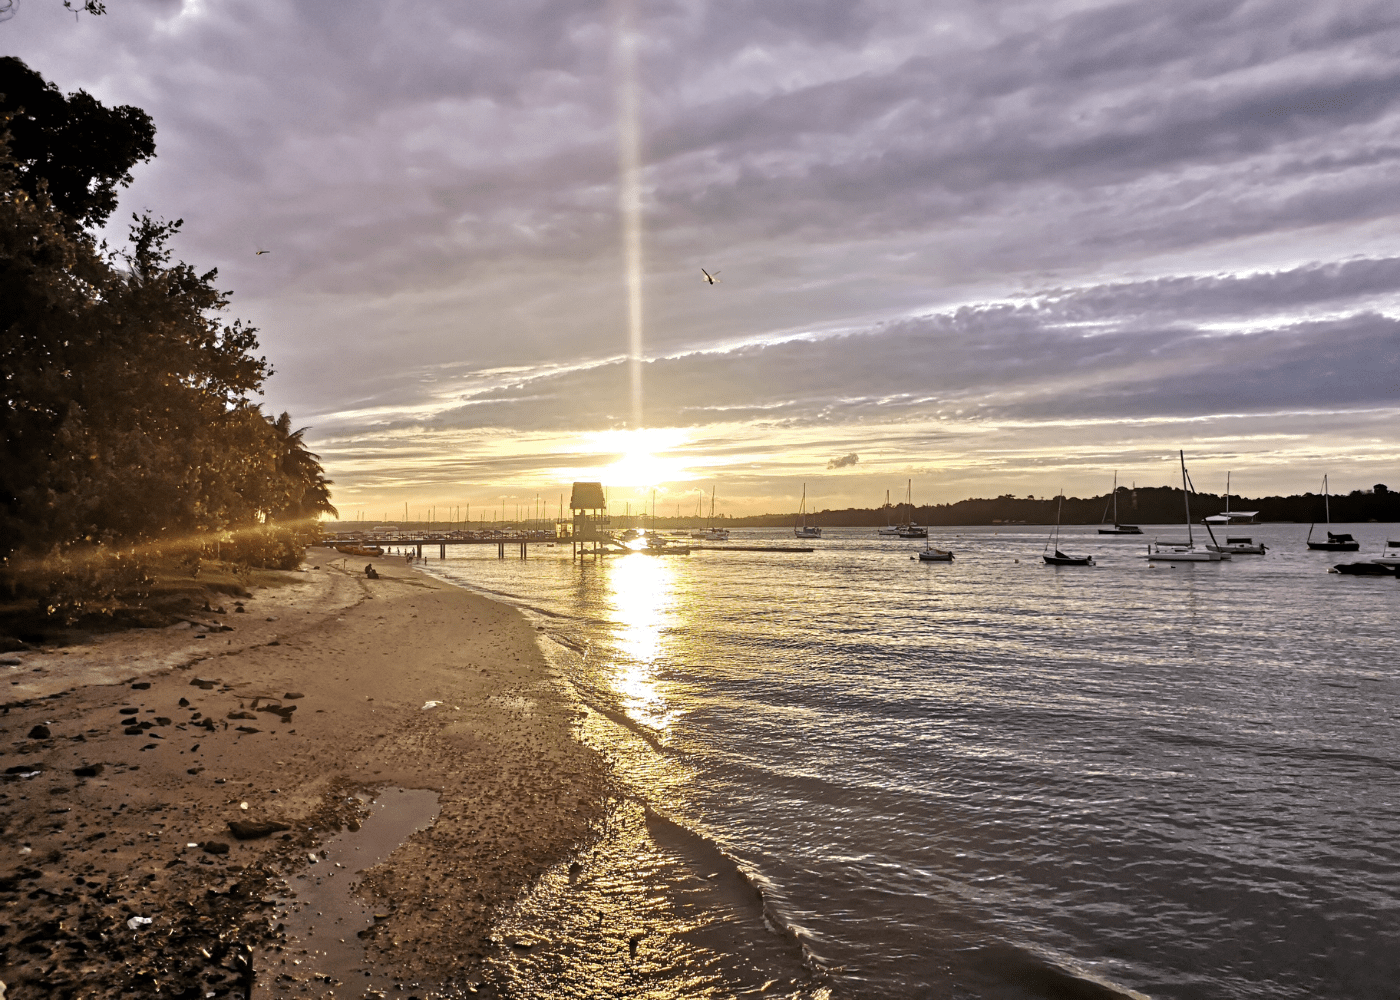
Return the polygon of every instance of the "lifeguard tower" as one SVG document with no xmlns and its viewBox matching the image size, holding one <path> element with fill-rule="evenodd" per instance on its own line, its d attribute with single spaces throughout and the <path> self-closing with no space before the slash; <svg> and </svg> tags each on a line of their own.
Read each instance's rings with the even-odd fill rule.
<svg viewBox="0 0 1400 1000">
<path fill-rule="evenodd" d="M 605 528 L 609 523 L 605 492 L 600 482 L 574 482 L 572 488 L 570 506 L 572 521 L 571 541 L 573 557 L 577 558 L 582 554 L 591 554 L 596 558 L 601 552 L 600 546 L 610 540 Z"/>
</svg>

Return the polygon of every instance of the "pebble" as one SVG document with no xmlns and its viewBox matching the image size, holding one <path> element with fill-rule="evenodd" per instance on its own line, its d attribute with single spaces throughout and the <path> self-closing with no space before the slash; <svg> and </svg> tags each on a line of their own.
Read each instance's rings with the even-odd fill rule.
<svg viewBox="0 0 1400 1000">
<path fill-rule="evenodd" d="M 30 729 L 28 734 L 28 738 L 33 739 L 48 739 L 51 735 L 51 731 L 47 725 L 37 724 Z"/>
</svg>

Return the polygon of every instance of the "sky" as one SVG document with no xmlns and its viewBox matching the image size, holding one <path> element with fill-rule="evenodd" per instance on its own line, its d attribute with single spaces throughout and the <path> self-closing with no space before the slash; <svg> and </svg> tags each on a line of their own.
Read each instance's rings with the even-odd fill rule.
<svg viewBox="0 0 1400 1000">
<path fill-rule="evenodd" d="M 917 503 L 996 495 L 1101 495 L 1112 485 L 1179 483 L 1178 448 L 1202 491 L 1271 495 L 1400 483 L 1400 7 L 1392 2 L 1248 0 L 1004 0 L 531 0 L 469 4 L 311 0 L 109 0 L 104 17 L 76 16 L 55 0 L 18 0 L 0 27 L 0 45 L 64 89 L 146 109 L 157 125 L 157 159 L 139 167 L 110 228 L 117 239 L 133 210 L 185 220 L 176 252 L 233 291 L 231 314 L 253 322 L 274 369 L 261 405 L 290 413 L 324 463 L 344 518 L 481 516 L 558 495 L 575 479 L 603 480 L 615 507 L 657 494 L 661 511 L 691 511 L 713 486 L 721 514 L 795 511 L 805 483 L 810 507 L 875 506 L 911 486 Z"/>
</svg>

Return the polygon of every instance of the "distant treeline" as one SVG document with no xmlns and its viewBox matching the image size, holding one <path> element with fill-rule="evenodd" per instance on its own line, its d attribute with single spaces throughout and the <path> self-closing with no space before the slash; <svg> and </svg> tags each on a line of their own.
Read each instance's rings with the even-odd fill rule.
<svg viewBox="0 0 1400 1000">
<path fill-rule="evenodd" d="M 202 273 L 172 258 L 169 242 L 181 225 L 133 216 L 129 245 L 112 250 L 94 234 L 116 207 L 115 188 L 131 183 L 131 167 L 155 156 L 155 126 L 139 107 L 105 107 L 82 90 L 66 96 L 16 58 L 0 57 L 0 484 L 0 584 L 17 563 L 72 559 L 77 552 L 214 537 L 225 553 L 238 548 L 238 532 L 334 513 L 324 472 L 286 413 L 271 419 L 251 400 L 271 372 L 251 327 L 221 318 L 231 294 L 217 289 L 214 269 Z M 268 548 L 265 538 L 247 550 L 249 560 L 295 561 L 289 544 Z"/>
<path fill-rule="evenodd" d="M 923 525 L 987 525 L 998 523 L 1054 524 L 1058 502 L 1055 498 L 1021 498 L 1005 495 L 991 499 L 968 499 L 949 504 L 910 507 L 904 504 L 872 509 L 821 510 L 816 517 L 820 526 L 873 526 L 910 520 Z M 1122 523 L 1167 524 L 1182 522 L 1185 514 L 1181 487 L 1118 488 L 1118 515 Z M 1330 496 L 1331 519 L 1335 522 L 1400 521 L 1400 494 L 1378 484 L 1373 490 Z M 1325 515 L 1323 495 L 1308 493 L 1300 495 L 1247 498 L 1231 495 L 1230 510 L 1258 511 L 1259 521 L 1300 522 L 1322 521 Z M 1068 524 L 1093 524 L 1112 517 L 1112 493 L 1088 498 L 1065 497 L 1061 522 Z M 1224 495 L 1193 493 L 1190 500 L 1193 520 L 1225 512 Z M 792 524 L 793 514 L 770 514 L 724 520 L 726 526 L 770 527 Z M 658 526 L 666 526 L 666 519 L 658 518 Z"/>
</svg>

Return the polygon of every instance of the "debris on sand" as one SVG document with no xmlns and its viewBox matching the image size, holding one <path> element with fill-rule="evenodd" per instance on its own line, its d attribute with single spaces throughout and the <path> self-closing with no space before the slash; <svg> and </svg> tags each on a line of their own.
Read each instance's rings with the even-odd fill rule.
<svg viewBox="0 0 1400 1000">
<path fill-rule="evenodd" d="M 239 841 L 257 839 L 268 836 L 274 833 L 286 831 L 291 829 L 290 825 L 284 823 L 268 821 L 230 821 L 228 825 L 231 832 Z"/>
</svg>

